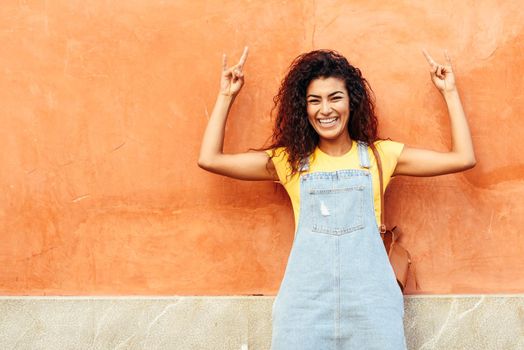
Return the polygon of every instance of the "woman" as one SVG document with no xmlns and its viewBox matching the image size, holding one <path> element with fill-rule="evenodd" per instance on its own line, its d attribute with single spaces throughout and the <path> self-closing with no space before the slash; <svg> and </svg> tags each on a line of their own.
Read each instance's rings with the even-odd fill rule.
<svg viewBox="0 0 524 350">
<path fill-rule="evenodd" d="M 244 83 L 243 69 L 248 53 L 246 46 L 238 64 L 228 67 L 224 54 L 220 89 L 215 106 L 204 134 L 198 164 L 202 168 L 215 173 L 243 180 L 275 180 L 283 184 L 291 199 L 295 216 L 295 237 L 282 282 L 273 306 L 272 350 L 337 349 L 406 349 L 403 326 L 403 296 L 397 283 L 378 230 L 380 223 L 380 191 L 376 161 L 368 145 L 374 143 L 382 159 L 385 189 L 391 177 L 396 175 L 427 176 L 447 174 L 472 168 L 476 163 L 471 137 L 456 85 L 449 57 L 446 52 L 447 65 L 438 64 L 424 51 L 430 67 L 431 78 L 447 104 L 452 130 L 452 149 L 447 153 L 405 146 L 399 142 L 378 139 L 376 118 L 370 89 L 361 72 L 334 50 L 317 50 L 298 56 L 292 63 L 274 100 L 277 112 L 272 144 L 268 149 L 236 154 L 222 154 L 224 130 L 229 109 Z"/>
</svg>

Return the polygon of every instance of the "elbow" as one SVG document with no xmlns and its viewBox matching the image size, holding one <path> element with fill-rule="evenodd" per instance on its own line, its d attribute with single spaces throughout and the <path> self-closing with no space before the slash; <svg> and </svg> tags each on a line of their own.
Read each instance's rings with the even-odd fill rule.
<svg viewBox="0 0 524 350">
<path fill-rule="evenodd" d="M 199 158 L 197 162 L 197 164 L 201 169 L 208 170 L 210 169 L 210 166 L 209 162 L 202 158 Z"/>
<path fill-rule="evenodd" d="M 205 171 L 210 171 L 212 172 L 215 167 L 215 163 L 212 158 L 206 158 L 200 157 L 197 162 L 197 165 L 202 169 L 207 170 Z"/>
<path fill-rule="evenodd" d="M 466 160 L 465 161 L 463 165 L 464 170 L 466 170 L 474 168 L 476 164 L 476 159 L 474 156 Z"/>
</svg>

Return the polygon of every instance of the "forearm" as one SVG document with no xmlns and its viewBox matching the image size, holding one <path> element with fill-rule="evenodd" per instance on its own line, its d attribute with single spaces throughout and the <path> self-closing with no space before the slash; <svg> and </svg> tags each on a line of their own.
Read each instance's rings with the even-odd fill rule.
<svg viewBox="0 0 524 350">
<path fill-rule="evenodd" d="M 215 156 L 221 154 L 223 150 L 223 144 L 225 131 L 225 127 L 229 111 L 234 101 L 234 97 L 225 95 L 219 93 L 212 112 L 205 130 L 201 146 L 199 158 L 199 163 L 203 163 L 211 161 Z"/>
<path fill-rule="evenodd" d="M 451 91 L 441 93 L 445 100 L 450 118 L 452 143 L 452 152 L 457 154 L 467 162 L 473 164 L 476 162 L 471 135 L 466 117 L 462 105 L 458 91 L 456 88 Z"/>
</svg>

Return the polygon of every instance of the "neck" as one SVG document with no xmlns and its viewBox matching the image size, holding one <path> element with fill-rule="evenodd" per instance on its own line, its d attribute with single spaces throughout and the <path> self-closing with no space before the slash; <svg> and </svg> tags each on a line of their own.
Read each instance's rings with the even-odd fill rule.
<svg viewBox="0 0 524 350">
<path fill-rule="evenodd" d="M 321 139 L 319 142 L 318 146 L 322 152 L 332 156 L 341 156 L 349 152 L 352 146 L 352 141 L 349 136 L 341 140 L 339 139 L 335 140 L 331 140 Z"/>
</svg>

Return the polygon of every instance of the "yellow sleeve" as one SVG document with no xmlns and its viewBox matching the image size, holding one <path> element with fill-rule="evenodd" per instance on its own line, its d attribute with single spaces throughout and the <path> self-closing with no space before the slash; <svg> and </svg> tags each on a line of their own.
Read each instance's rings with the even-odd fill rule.
<svg viewBox="0 0 524 350">
<path fill-rule="evenodd" d="M 288 158 L 286 153 L 284 147 L 279 147 L 275 149 L 270 149 L 265 151 L 266 154 L 271 157 L 274 150 L 274 156 L 272 159 L 276 171 L 279 178 L 279 182 L 284 185 L 286 176 L 289 172 Z"/>
<path fill-rule="evenodd" d="M 389 182 L 389 180 L 395 169 L 400 155 L 404 147 L 403 143 L 390 140 L 381 140 L 376 143 L 376 147 L 380 154 L 385 182 Z"/>
</svg>

